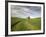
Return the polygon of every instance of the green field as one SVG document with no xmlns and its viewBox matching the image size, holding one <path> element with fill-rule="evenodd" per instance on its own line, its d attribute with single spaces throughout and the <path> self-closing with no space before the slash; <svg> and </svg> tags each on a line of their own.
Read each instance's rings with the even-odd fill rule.
<svg viewBox="0 0 46 37">
<path fill-rule="evenodd" d="M 34 30 L 40 30 L 41 28 L 41 19 L 39 18 L 34 18 L 30 19 L 26 18 L 26 19 L 23 18 L 11 17 L 11 31 L 23 31 Z"/>
</svg>

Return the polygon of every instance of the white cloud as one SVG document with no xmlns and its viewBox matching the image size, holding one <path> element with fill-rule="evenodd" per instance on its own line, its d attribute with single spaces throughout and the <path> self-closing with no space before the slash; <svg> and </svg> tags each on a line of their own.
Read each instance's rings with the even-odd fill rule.
<svg viewBox="0 0 46 37">
<path fill-rule="evenodd" d="M 12 11 L 11 9 L 12 14 L 11 12 L 12 16 L 12 17 L 16 17 L 23 18 L 28 18 L 26 17 L 30 16 L 30 18 L 34 18 L 42 16 L 41 15 L 41 8 L 40 7 L 30 6 L 13 6 L 11 7 Z M 19 9 L 18 10 L 18 8 L 19 8 Z"/>
</svg>

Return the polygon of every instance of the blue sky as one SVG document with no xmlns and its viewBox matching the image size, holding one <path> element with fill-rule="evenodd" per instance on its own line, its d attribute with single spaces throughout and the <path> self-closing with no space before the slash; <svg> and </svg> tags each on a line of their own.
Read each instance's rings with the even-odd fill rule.
<svg viewBox="0 0 46 37">
<path fill-rule="evenodd" d="M 16 5 L 12 5 L 11 8 L 11 16 L 13 17 L 24 18 L 28 18 L 26 17 L 30 16 L 30 18 L 34 18 L 41 17 L 41 7 L 39 6 L 22 6 Z"/>
</svg>

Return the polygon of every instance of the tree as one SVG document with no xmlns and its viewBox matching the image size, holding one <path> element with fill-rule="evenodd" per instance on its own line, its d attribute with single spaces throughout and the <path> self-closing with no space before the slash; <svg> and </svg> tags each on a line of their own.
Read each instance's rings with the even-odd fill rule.
<svg viewBox="0 0 46 37">
<path fill-rule="evenodd" d="M 28 16 L 28 19 L 30 19 L 30 16 Z"/>
</svg>

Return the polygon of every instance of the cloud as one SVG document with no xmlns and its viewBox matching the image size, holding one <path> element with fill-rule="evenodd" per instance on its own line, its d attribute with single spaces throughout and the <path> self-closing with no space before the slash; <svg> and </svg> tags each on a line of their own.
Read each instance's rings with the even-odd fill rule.
<svg viewBox="0 0 46 37">
<path fill-rule="evenodd" d="M 12 5 L 11 8 L 11 13 L 12 17 L 14 17 L 25 18 L 29 16 L 31 16 L 31 18 L 34 17 L 40 17 L 41 15 L 41 7 L 37 6 L 16 6 Z"/>
</svg>

